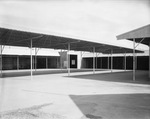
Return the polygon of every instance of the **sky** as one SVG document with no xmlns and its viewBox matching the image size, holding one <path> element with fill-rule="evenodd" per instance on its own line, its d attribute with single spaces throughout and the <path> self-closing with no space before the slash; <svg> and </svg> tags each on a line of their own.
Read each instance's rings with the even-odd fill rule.
<svg viewBox="0 0 150 119">
<path fill-rule="evenodd" d="M 133 46 L 131 41 L 123 40 L 116 40 L 116 36 L 134 29 L 150 24 L 150 0 L 0 0 L 0 27 L 16 29 L 27 31 L 56 35 L 67 37 L 76 38 L 84 40 L 96 42 L 121 46 L 132 48 Z M 137 48 L 140 49 L 145 50 L 149 48 L 148 47 L 141 45 Z"/>
</svg>

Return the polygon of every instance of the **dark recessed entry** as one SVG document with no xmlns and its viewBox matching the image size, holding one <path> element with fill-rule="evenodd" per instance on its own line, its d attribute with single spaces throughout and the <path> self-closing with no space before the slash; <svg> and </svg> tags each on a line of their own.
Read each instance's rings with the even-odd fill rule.
<svg viewBox="0 0 150 119">
<path fill-rule="evenodd" d="M 77 55 L 70 55 L 70 68 L 77 68 Z"/>
</svg>

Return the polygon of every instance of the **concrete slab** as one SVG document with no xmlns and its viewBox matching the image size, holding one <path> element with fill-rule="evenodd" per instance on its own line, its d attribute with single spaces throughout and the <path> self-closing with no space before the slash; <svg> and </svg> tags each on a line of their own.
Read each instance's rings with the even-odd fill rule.
<svg viewBox="0 0 150 119">
<path fill-rule="evenodd" d="M 150 117 L 149 113 L 150 109 L 149 110 L 150 105 L 148 100 L 150 99 L 150 85 L 136 84 L 120 82 L 112 82 L 101 80 L 102 81 L 96 80 L 92 80 L 80 78 L 68 77 L 67 74 L 52 74 L 48 75 L 39 75 L 33 76 L 33 80 L 30 80 L 30 76 L 22 77 L 1 78 L 0 83 L 0 114 L 0 118 L 4 117 L 4 115 L 8 115 L 13 113 L 21 112 L 21 113 L 25 112 L 30 114 L 38 116 L 38 119 L 62 119 L 60 118 L 67 119 L 109 119 L 116 118 L 125 119 L 126 116 L 130 119 L 130 117 L 137 119 L 141 118 L 142 116 L 146 119 Z M 43 115 L 50 115 L 42 117 L 38 115 L 39 113 Z M 138 98 L 141 96 L 144 98 Z M 34 117 L 31 118 L 34 119 Z"/>
<path fill-rule="evenodd" d="M 2 78 L 11 77 L 15 77 L 26 76 L 30 76 L 31 72 L 30 69 L 25 69 L 27 70 L 4 70 L 2 76 L 4 77 Z M 51 74 L 55 74 L 66 73 L 69 71 L 66 69 L 35 69 L 37 70 L 33 69 L 32 71 L 33 75 L 40 75 Z M 88 72 L 92 72 L 94 70 L 92 69 L 70 69 L 71 74 L 72 73 L 79 72 L 86 72 L 84 73 Z M 96 69 L 96 71 L 106 71 L 106 69 Z"/>
</svg>

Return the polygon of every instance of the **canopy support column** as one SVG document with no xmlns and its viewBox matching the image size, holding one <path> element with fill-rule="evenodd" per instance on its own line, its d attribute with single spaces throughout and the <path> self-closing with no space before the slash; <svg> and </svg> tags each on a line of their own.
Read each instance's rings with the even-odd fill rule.
<svg viewBox="0 0 150 119">
<path fill-rule="evenodd" d="M 125 51 L 124 58 L 124 69 L 126 72 L 126 53 Z"/>
<path fill-rule="evenodd" d="M 97 70 L 97 52 L 96 55 L 96 62 L 95 67 Z"/>
<path fill-rule="evenodd" d="M 108 67 L 107 65 L 109 71 L 109 53 L 108 55 L 108 65 L 107 63 Z"/>
<path fill-rule="evenodd" d="M 102 56 L 100 62 L 101 60 L 101 70 L 103 67 L 102 63 L 103 64 L 102 62 L 104 61 L 102 60 L 103 58 Z"/>
<path fill-rule="evenodd" d="M 19 56 L 17 56 L 17 70 L 19 70 Z"/>
<path fill-rule="evenodd" d="M 70 43 L 68 43 L 68 52 L 67 56 L 68 66 L 67 64 L 68 70 L 68 76 L 70 76 L 70 53 L 69 55 L 70 49 Z"/>
<path fill-rule="evenodd" d="M 40 49 L 41 48 L 35 48 L 35 62 L 34 60 L 35 66 L 35 72 L 37 68 L 37 54 Z"/>
<path fill-rule="evenodd" d="M 111 71 L 112 73 L 113 65 L 113 55 L 112 57 L 113 50 L 111 50 Z"/>
<path fill-rule="evenodd" d="M 135 81 L 135 39 L 133 39 L 133 81 Z"/>
<path fill-rule="evenodd" d="M 46 57 L 46 69 L 48 69 L 48 57 Z"/>
<path fill-rule="evenodd" d="M 60 65 L 61 71 L 63 69 L 63 65 L 62 56 L 62 50 L 61 48 L 60 55 Z"/>
<path fill-rule="evenodd" d="M 83 51 L 79 52 L 81 53 L 81 65 L 80 69 L 82 69 L 83 66 L 84 68 L 84 64 L 82 64 L 83 62 L 82 63 L 83 57 L 83 55 L 86 53 Z"/>
<path fill-rule="evenodd" d="M 95 47 L 93 47 L 93 75 L 95 72 Z"/>
<path fill-rule="evenodd" d="M 150 77 L 150 42 L 149 44 L 149 79 Z"/>
<path fill-rule="evenodd" d="M 1 79 L 3 75 L 2 68 L 3 67 L 2 60 L 2 45 L 0 45 L 0 75 Z"/>
<path fill-rule="evenodd" d="M 81 63 L 80 69 L 82 69 L 82 58 L 83 54 L 81 50 L 80 53 L 81 61 L 80 59 Z"/>
<path fill-rule="evenodd" d="M 33 77 L 32 76 L 33 76 L 32 67 L 32 38 L 31 40 L 30 49 L 30 53 L 31 59 L 30 57 L 31 61 L 31 65 L 30 63 L 31 66 L 31 81 Z"/>
<path fill-rule="evenodd" d="M 37 57 L 36 54 L 37 56 L 36 47 L 35 49 L 35 70 L 36 72 L 37 64 Z"/>
</svg>

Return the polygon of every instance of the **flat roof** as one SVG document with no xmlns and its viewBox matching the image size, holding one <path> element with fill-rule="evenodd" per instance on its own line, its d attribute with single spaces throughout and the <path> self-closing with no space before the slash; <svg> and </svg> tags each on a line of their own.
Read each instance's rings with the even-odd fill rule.
<svg viewBox="0 0 150 119">
<path fill-rule="evenodd" d="M 120 40 L 121 39 L 125 39 L 133 41 L 134 38 L 135 40 L 135 42 L 139 42 L 146 45 L 149 45 L 150 41 L 150 24 L 145 26 L 144 26 L 134 30 L 127 32 L 117 36 L 117 39 Z"/>
<path fill-rule="evenodd" d="M 36 33 L 24 31 L 12 29 L 4 28 L 0 28 L 0 45 L 16 46 L 25 47 L 31 47 L 31 38 L 32 40 L 32 47 L 39 48 L 44 48 L 57 49 L 68 50 L 68 45 L 70 42 L 70 50 L 78 51 L 82 51 L 93 52 L 93 47 L 95 47 L 95 52 L 99 52 L 105 54 L 111 53 L 111 51 L 113 51 L 112 53 L 132 53 L 133 51 L 132 49 L 118 46 L 110 45 L 105 44 L 101 43 L 92 42 L 78 39 L 71 38 L 59 36 L 44 34 L 40 33 Z M 143 53 L 143 51 L 137 50 L 136 49 L 136 53 Z"/>
</svg>

